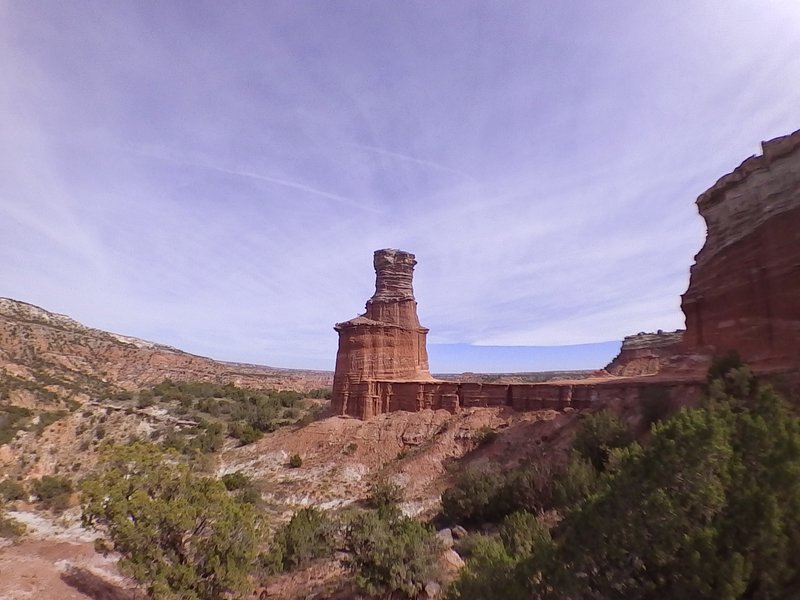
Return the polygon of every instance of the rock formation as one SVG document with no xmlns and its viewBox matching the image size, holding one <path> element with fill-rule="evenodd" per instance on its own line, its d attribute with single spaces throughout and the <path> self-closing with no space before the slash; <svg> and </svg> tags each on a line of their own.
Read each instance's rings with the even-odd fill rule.
<svg viewBox="0 0 800 600">
<path fill-rule="evenodd" d="M 429 374 L 426 344 L 427 329 L 420 326 L 412 286 L 414 255 L 396 250 L 375 251 L 376 292 L 366 305 L 366 313 L 335 326 L 339 339 L 332 403 L 334 413 L 367 419 L 386 412 L 443 409 L 451 412 L 478 407 L 506 407 L 521 410 L 584 408 L 622 398 L 636 398 L 649 383 L 636 378 L 597 378 L 557 380 L 534 383 L 481 381 L 477 374 L 473 381 L 444 381 L 435 379 Z M 641 366 L 654 353 L 668 353 L 668 348 L 674 348 L 680 333 L 654 334 L 628 344 L 626 358 L 636 357 Z M 682 396 L 696 395 L 696 381 L 677 380 L 670 382 L 657 383 Z M 652 363 L 646 363 L 648 373 L 653 369 Z"/>
<path fill-rule="evenodd" d="M 337 354 L 332 404 L 335 412 L 366 418 L 383 411 L 376 406 L 382 398 L 375 384 L 380 381 L 414 381 L 435 383 L 429 372 L 426 344 L 427 329 L 421 326 L 417 314 L 417 304 L 414 297 L 412 279 L 416 262 L 414 254 L 394 249 L 385 249 L 374 252 L 374 266 L 376 274 L 376 287 L 374 295 L 367 301 L 365 313 L 351 320 L 336 324 L 335 329 L 339 334 L 339 346 Z"/>
<path fill-rule="evenodd" d="M 672 332 L 659 331 L 655 333 L 647 333 L 641 332 L 635 335 L 625 337 L 622 343 L 620 352 L 605 369 L 609 374 L 617 376 L 640 376 L 658 373 L 667 361 L 679 351 L 684 332 L 680 330 Z"/>
<path fill-rule="evenodd" d="M 686 331 L 638 335 L 625 338 L 619 355 L 608 365 L 606 378 L 536 383 L 497 383 L 435 380 L 429 375 L 425 341 L 427 330 L 419 326 L 411 282 L 415 256 L 394 249 L 375 252 L 376 290 L 364 315 L 336 326 L 340 336 L 334 385 L 333 411 L 365 418 L 388 411 L 442 408 L 453 411 L 476 406 L 507 406 L 523 410 L 590 406 L 620 398 L 636 398 L 646 386 L 657 385 L 686 396 L 696 396 L 702 389 L 703 377 L 711 356 L 734 350 L 758 373 L 778 372 L 800 384 L 800 131 L 762 144 L 763 155 L 749 158 L 699 197 L 696 204 L 707 225 L 707 238 L 692 267 L 688 290 L 682 297 L 682 307 L 686 320 Z"/>
<path fill-rule="evenodd" d="M 762 143 L 762 155 L 749 158 L 698 198 L 697 206 L 707 225 L 707 238 L 692 267 L 689 288 L 682 298 L 682 308 L 686 318 L 686 328 L 682 348 L 686 354 L 717 354 L 735 350 L 758 371 L 800 367 L 800 130 L 792 134 Z"/>
</svg>

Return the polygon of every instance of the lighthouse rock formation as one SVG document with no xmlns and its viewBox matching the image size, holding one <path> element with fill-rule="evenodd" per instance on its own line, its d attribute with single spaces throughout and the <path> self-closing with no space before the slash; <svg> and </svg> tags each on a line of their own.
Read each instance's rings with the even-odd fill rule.
<svg viewBox="0 0 800 600">
<path fill-rule="evenodd" d="M 712 356 L 736 350 L 757 374 L 775 374 L 800 390 L 800 131 L 762 143 L 763 155 L 749 158 L 699 197 L 696 204 L 707 225 L 707 238 L 691 269 L 690 284 L 681 301 L 686 321 L 686 331 L 638 335 L 626 338 L 619 355 L 608 367 L 608 378 L 521 384 L 438 381 L 430 376 L 426 346 L 427 330 L 419 324 L 412 284 L 415 255 L 397 250 L 375 251 L 376 290 L 362 315 L 335 326 L 339 339 L 332 403 L 335 413 L 365 418 L 396 410 L 418 411 L 429 408 L 454 411 L 479 406 L 506 406 L 519 410 L 578 408 L 603 405 L 621 398 L 635 402 L 652 386 L 658 386 L 683 402 L 703 393 L 706 369 Z"/>
<path fill-rule="evenodd" d="M 376 274 L 376 287 L 374 295 L 367 301 L 365 313 L 351 320 L 336 324 L 335 329 L 339 334 L 339 343 L 334 380 L 332 404 L 335 412 L 366 418 L 391 409 L 385 405 L 392 387 L 387 382 L 434 382 L 429 371 L 426 341 L 428 330 L 420 325 L 412 281 L 416 262 L 414 254 L 394 249 L 384 249 L 374 252 L 374 266 Z M 419 409 L 414 405 L 406 408 L 413 410 Z"/>
</svg>

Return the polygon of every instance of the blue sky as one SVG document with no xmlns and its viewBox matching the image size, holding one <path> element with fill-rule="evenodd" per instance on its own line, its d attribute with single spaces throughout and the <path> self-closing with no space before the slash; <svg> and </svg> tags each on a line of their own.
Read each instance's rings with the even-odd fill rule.
<svg viewBox="0 0 800 600">
<path fill-rule="evenodd" d="M 372 251 L 394 246 L 417 254 L 415 286 L 422 323 L 429 327 L 433 371 L 551 369 L 539 351 L 509 351 L 503 347 L 580 345 L 552 352 L 567 368 L 603 366 L 614 354 L 612 342 L 639 331 L 682 327 L 679 297 L 687 287 L 689 265 L 702 244 L 705 229 L 693 203 L 696 197 L 768 139 L 800 128 L 800 3 L 795 0 L 560 1 L 490 2 L 272 1 L 268 2 L 0 0 L 0 294 L 70 315 L 88 325 L 157 341 L 216 358 L 292 367 L 333 368 L 337 340 L 332 325 L 360 313 L 373 288 Z"/>
</svg>

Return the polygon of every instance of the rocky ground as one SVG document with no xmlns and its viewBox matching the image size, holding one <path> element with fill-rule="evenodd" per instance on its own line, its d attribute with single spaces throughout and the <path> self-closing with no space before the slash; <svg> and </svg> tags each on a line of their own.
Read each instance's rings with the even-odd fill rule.
<svg viewBox="0 0 800 600">
<path fill-rule="evenodd" d="M 9 511 L 8 515 L 25 524 L 27 530 L 24 536 L 16 542 L 4 542 L 0 550 L 0 598 L 6 600 L 50 600 L 84 600 L 88 598 L 112 600 L 135 600 L 137 595 L 131 583 L 119 574 L 116 568 L 116 557 L 112 555 L 106 557 L 95 552 L 93 541 L 96 536 L 80 527 L 78 510 L 73 508 L 60 516 L 29 510 Z"/>
<path fill-rule="evenodd" d="M 341 417 L 326 417 L 303 426 L 285 427 L 250 445 L 225 449 L 215 457 L 217 475 L 242 470 L 255 480 L 273 524 L 286 520 L 298 508 L 311 505 L 332 511 L 363 500 L 372 481 L 384 477 L 404 488 L 404 513 L 431 516 L 437 511 L 439 495 L 448 484 L 455 465 L 491 461 L 509 464 L 547 455 L 557 460 L 569 441 L 571 425 L 580 415 L 550 411 L 523 413 L 497 408 L 476 408 L 453 415 L 445 411 L 398 412 L 367 421 Z M 8 514 L 26 525 L 28 531 L 17 543 L 6 543 L 0 550 L 0 599 L 83 600 L 87 598 L 134 599 L 133 587 L 115 569 L 114 558 L 94 553 L 94 533 L 81 529 L 77 506 L 60 515 L 52 515 L 25 504 Z M 338 586 L 342 570 L 335 557 L 302 571 L 274 578 L 265 592 L 272 598 L 304 598 L 312 592 L 324 597 Z M 51 425 L 42 434 L 42 454 L 52 463 L 72 455 L 85 464 L 92 462 L 92 448 L 81 452 L 74 449 L 73 424 L 67 419 Z M 147 420 L 120 411 L 107 416 L 121 419 L 139 419 L 140 426 L 146 426 Z M 500 432 L 492 442 L 481 444 L 481 437 L 489 428 Z M 288 458 L 297 453 L 304 461 L 299 468 L 288 467 Z M 121 425 L 107 421 L 111 428 Z"/>
</svg>

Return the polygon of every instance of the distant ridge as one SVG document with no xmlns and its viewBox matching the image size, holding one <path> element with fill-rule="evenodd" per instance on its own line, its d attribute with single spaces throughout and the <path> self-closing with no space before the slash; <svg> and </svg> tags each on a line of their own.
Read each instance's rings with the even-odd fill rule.
<svg viewBox="0 0 800 600">
<path fill-rule="evenodd" d="M 33 304 L 8 298 L 0 298 L 0 380 L 12 380 L 19 385 L 26 383 L 44 383 L 56 393 L 66 393 L 74 389 L 88 394 L 109 388 L 137 389 L 158 383 L 168 378 L 179 381 L 205 381 L 222 384 L 228 383 L 255 388 L 285 389 L 303 391 L 332 385 L 332 373 L 324 371 L 286 369 L 244 363 L 219 361 L 185 352 L 170 346 L 88 327 L 65 315 L 51 312 Z"/>
</svg>

